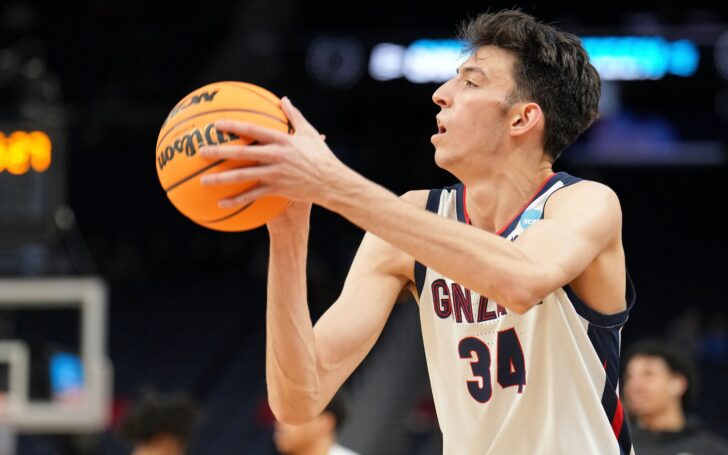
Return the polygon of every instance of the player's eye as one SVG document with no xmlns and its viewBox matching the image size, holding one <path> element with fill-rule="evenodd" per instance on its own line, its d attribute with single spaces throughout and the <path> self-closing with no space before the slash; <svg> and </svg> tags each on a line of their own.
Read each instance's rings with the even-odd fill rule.
<svg viewBox="0 0 728 455">
<path fill-rule="evenodd" d="M 478 87 L 476 86 L 478 85 L 471 81 L 466 79 L 464 82 L 464 84 L 468 87 Z"/>
</svg>

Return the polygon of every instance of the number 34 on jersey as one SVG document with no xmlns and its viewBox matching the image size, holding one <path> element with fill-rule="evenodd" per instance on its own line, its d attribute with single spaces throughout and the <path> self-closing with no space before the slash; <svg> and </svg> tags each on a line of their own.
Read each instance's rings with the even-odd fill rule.
<svg viewBox="0 0 728 455">
<path fill-rule="evenodd" d="M 503 388 L 512 387 L 518 387 L 518 393 L 522 393 L 526 382 L 526 369 L 523 351 L 517 334 L 514 328 L 498 331 L 496 351 L 493 355 L 487 345 L 477 337 L 466 337 L 459 341 L 458 348 L 458 354 L 460 358 L 470 362 L 470 367 L 472 371 L 473 379 L 466 381 L 466 386 L 472 398 L 481 403 L 486 403 L 490 400 L 493 390 L 491 367 L 493 367 L 497 383 Z"/>
</svg>

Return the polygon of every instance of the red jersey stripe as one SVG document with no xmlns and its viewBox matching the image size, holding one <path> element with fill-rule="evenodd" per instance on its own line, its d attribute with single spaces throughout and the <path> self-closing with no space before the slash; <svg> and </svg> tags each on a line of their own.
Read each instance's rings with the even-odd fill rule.
<svg viewBox="0 0 728 455">
<path fill-rule="evenodd" d="M 612 420 L 612 428 L 616 438 L 619 439 L 624 418 L 623 410 L 621 400 L 617 399 L 617 406 L 614 417 Z"/>
<path fill-rule="evenodd" d="M 551 173 L 534 193 L 529 199 L 510 220 L 500 229 L 495 234 L 501 235 L 511 224 L 517 217 L 521 215 L 524 210 L 531 204 L 536 197 L 550 180 L 556 173 Z"/>
</svg>

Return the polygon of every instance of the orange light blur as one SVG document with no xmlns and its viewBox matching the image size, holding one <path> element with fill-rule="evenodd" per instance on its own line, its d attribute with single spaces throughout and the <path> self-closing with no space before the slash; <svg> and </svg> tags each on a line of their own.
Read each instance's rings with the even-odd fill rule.
<svg viewBox="0 0 728 455">
<path fill-rule="evenodd" d="M 6 136 L 4 133 L 0 132 L 0 173 L 6 171 L 15 175 L 21 175 L 27 173 L 31 168 L 36 172 L 40 173 L 46 171 L 49 167 L 51 163 L 51 153 L 52 147 L 50 138 L 45 132 L 39 131 L 26 132 L 22 131 L 15 131 Z"/>
</svg>

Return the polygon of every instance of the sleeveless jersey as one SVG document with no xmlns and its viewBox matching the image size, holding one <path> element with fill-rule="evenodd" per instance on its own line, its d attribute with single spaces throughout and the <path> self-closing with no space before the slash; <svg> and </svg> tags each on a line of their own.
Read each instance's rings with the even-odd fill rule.
<svg viewBox="0 0 728 455">
<path fill-rule="evenodd" d="M 434 401 L 442 434 L 445 455 L 633 454 L 630 435 L 618 395 L 620 333 L 634 302 L 634 290 L 628 275 L 627 280 L 627 310 L 613 315 L 603 315 L 587 307 L 568 285 L 553 292 L 523 315 L 512 312 L 433 270 L 415 263 L 415 277 L 420 296 L 419 309 L 426 356 Z M 531 225 L 542 219 L 545 204 L 553 193 L 580 180 L 565 173 L 552 175 L 499 234 L 512 241 Z M 460 184 L 444 189 L 430 191 L 426 208 L 444 217 L 469 223 L 465 202 L 465 185 Z"/>
</svg>

